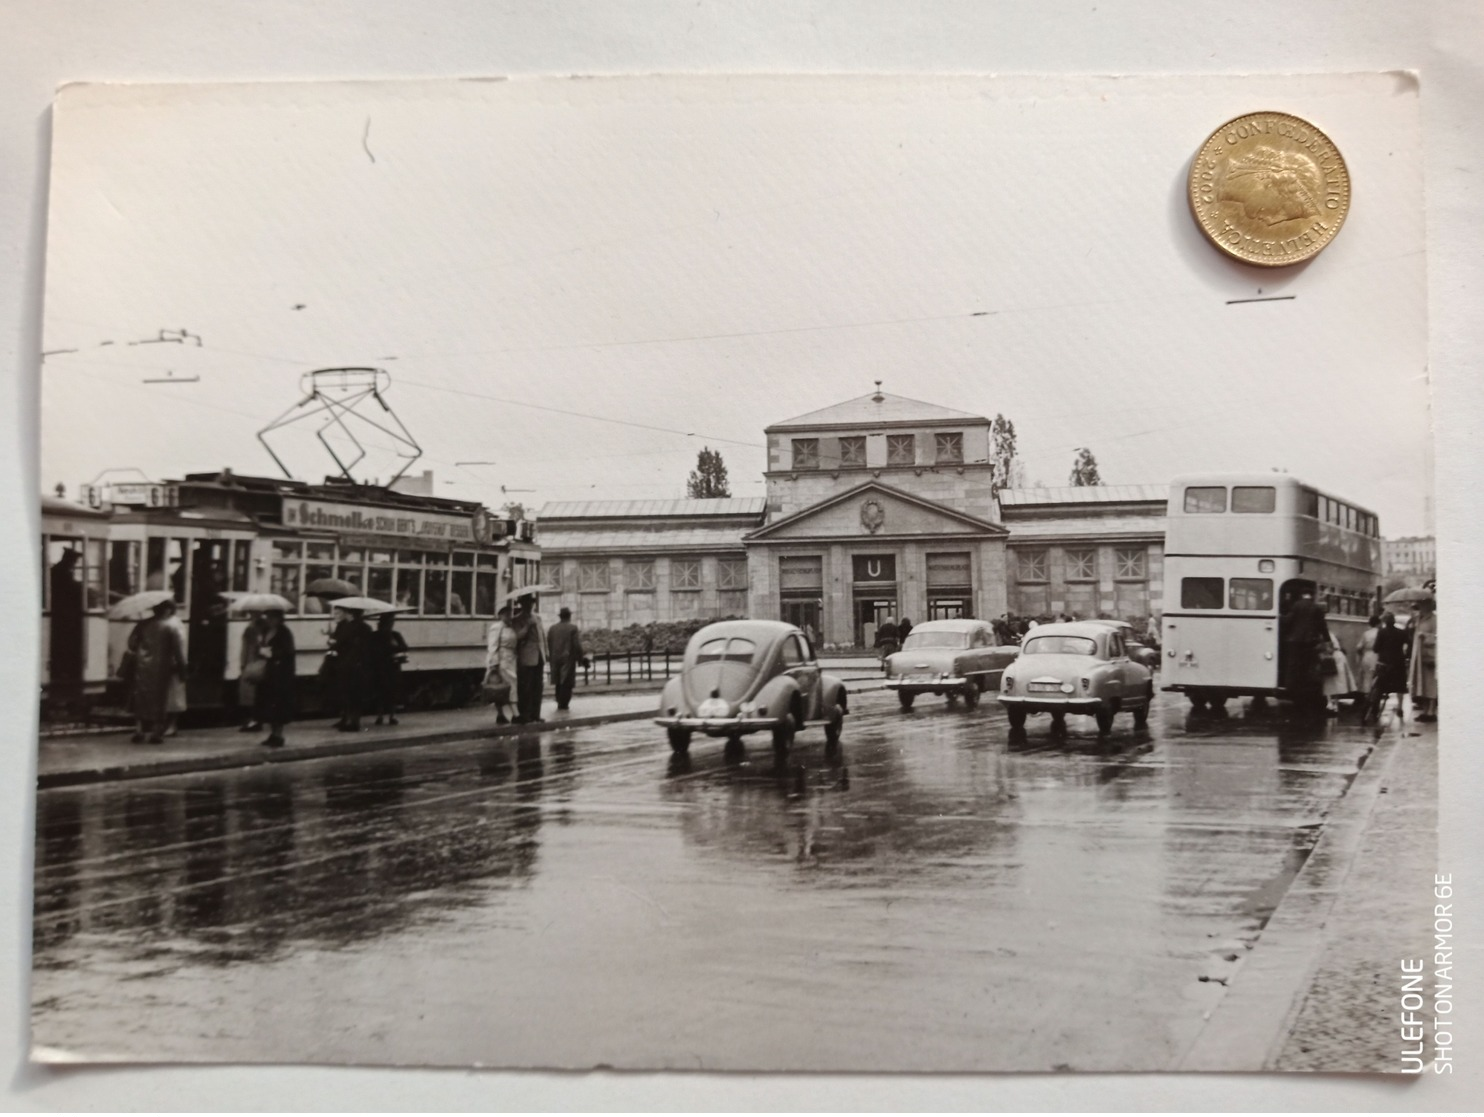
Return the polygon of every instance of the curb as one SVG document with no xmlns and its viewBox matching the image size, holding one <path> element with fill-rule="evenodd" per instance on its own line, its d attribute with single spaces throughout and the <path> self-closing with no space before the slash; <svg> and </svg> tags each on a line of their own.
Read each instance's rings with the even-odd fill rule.
<svg viewBox="0 0 1484 1117">
<path fill-rule="evenodd" d="M 155 778 L 199 772 L 255 767 L 377 752 L 416 746 L 448 743 L 466 740 L 558 731 L 563 729 L 650 718 L 655 712 L 647 710 L 575 717 L 545 722 L 538 728 L 528 729 L 523 726 L 497 725 L 476 729 L 472 727 L 367 739 L 354 738 L 315 745 L 228 753 L 89 769 L 53 772 L 37 775 L 37 791 L 107 782 Z"/>
<path fill-rule="evenodd" d="M 1388 773 L 1406 738 L 1397 735 L 1378 742 L 1367 754 L 1337 808 L 1325 822 L 1320 837 L 1232 979 L 1230 988 L 1172 1069 L 1178 1071 L 1270 1071 L 1302 1007 L 1325 948 L 1325 926 L 1329 912 L 1338 901 L 1361 850 L 1363 838 Z"/>
</svg>

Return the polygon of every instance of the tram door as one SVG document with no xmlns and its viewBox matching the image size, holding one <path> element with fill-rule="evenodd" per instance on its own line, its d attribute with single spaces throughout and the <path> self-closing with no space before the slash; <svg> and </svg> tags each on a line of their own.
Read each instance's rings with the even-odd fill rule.
<svg viewBox="0 0 1484 1117">
<path fill-rule="evenodd" d="M 187 697 L 190 707 L 219 706 L 224 703 L 228 629 L 226 601 L 219 595 L 229 587 L 229 542 L 222 540 L 199 540 L 192 554 L 187 653 L 188 661 Z"/>
</svg>

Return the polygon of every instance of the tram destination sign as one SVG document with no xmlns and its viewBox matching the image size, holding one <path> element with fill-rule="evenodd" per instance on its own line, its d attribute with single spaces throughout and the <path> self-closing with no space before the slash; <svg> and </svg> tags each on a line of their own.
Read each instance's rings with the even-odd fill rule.
<svg viewBox="0 0 1484 1117">
<path fill-rule="evenodd" d="M 475 518 L 397 509 L 380 509 L 348 504 L 300 500 L 291 500 L 284 503 L 283 522 L 285 527 L 330 530 L 338 533 L 373 536 L 425 543 L 472 545 L 480 541 L 476 532 Z"/>
</svg>

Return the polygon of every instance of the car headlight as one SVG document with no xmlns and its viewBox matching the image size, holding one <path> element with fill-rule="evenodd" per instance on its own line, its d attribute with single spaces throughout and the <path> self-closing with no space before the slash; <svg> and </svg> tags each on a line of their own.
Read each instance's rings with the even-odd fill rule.
<svg viewBox="0 0 1484 1117">
<path fill-rule="evenodd" d="M 703 718 L 712 718 L 725 717 L 729 712 L 729 705 L 726 700 L 718 697 L 709 697 L 700 704 L 697 711 L 698 715 Z"/>
<path fill-rule="evenodd" d="M 1070 694 L 1074 692 L 1074 686 L 1069 682 L 1063 682 L 1060 687 L 1061 691 L 1066 694 Z"/>
</svg>

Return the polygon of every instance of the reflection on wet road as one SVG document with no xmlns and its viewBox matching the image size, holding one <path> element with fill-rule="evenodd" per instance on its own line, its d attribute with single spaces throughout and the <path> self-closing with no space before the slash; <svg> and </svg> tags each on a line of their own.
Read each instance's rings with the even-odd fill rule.
<svg viewBox="0 0 1484 1117">
<path fill-rule="evenodd" d="M 1172 700 L 1137 735 L 1123 720 L 1105 743 L 1085 718 L 1056 738 L 1040 718 L 1016 741 L 994 703 L 971 713 L 928 703 L 903 716 L 883 693 L 857 696 L 840 756 L 826 758 L 820 729 L 804 730 L 782 769 L 761 737 L 739 758 L 698 739 L 689 758 L 672 759 L 657 728 L 638 722 L 247 770 L 42 792 L 38 797 L 34 1042 L 87 1055 L 165 1059 L 773 1069 L 1156 1069 L 1172 1065 L 1221 995 L 1373 743 L 1351 722 L 1295 721 L 1257 710 L 1195 722 Z"/>
</svg>

